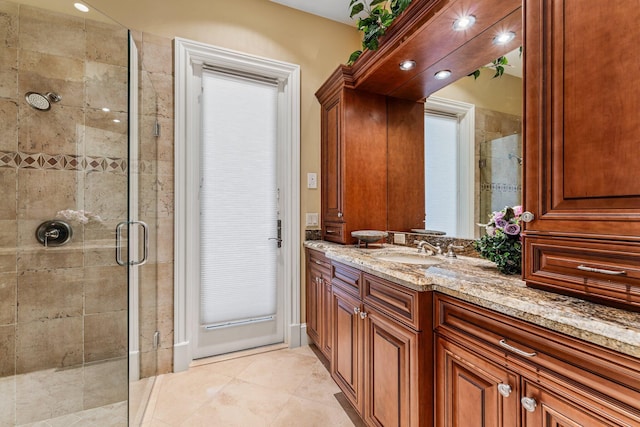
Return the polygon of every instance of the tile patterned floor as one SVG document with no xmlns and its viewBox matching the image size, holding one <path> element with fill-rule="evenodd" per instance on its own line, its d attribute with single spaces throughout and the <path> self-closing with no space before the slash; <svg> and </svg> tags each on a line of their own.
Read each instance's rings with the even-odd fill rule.
<svg viewBox="0 0 640 427">
<path fill-rule="evenodd" d="M 308 345 L 295 349 L 284 349 L 196 366 L 185 372 L 158 376 L 141 427 L 211 427 L 220 426 L 319 427 L 362 426 L 361 422 L 351 408 L 347 407 L 343 396 L 323 364 Z"/>
</svg>

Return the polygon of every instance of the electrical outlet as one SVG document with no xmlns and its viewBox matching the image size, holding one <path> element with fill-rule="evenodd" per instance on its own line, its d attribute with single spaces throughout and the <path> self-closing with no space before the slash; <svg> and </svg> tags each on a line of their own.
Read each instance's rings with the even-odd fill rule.
<svg viewBox="0 0 640 427">
<path fill-rule="evenodd" d="M 315 173 L 308 173 L 307 176 L 307 188 L 310 189 L 317 189 L 317 174 Z"/>
<path fill-rule="evenodd" d="M 319 224 L 319 218 L 318 213 L 306 213 L 306 226 L 318 226 Z"/>
<path fill-rule="evenodd" d="M 393 239 L 395 244 L 405 244 L 406 242 L 406 235 L 403 233 L 394 233 L 394 239 Z"/>
</svg>

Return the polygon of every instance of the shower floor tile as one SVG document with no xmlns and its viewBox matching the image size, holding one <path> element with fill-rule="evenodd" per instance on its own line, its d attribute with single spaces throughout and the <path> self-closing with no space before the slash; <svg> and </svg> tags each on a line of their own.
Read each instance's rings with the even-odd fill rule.
<svg viewBox="0 0 640 427">
<path fill-rule="evenodd" d="M 88 426 L 113 427 L 127 427 L 127 402 L 124 401 L 113 404 L 78 412 L 47 420 L 26 424 L 19 425 L 19 427 L 55 427 Z"/>
</svg>

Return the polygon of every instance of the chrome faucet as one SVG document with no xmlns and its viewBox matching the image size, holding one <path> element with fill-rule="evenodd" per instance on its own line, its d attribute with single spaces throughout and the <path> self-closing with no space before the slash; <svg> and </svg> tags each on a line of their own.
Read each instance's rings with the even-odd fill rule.
<svg viewBox="0 0 640 427">
<path fill-rule="evenodd" d="M 413 242 L 417 244 L 418 251 L 419 253 L 423 251 L 427 254 L 427 249 L 430 253 L 430 255 L 442 254 L 442 250 L 439 246 L 435 246 L 426 241 L 419 241 L 417 240 Z"/>
</svg>

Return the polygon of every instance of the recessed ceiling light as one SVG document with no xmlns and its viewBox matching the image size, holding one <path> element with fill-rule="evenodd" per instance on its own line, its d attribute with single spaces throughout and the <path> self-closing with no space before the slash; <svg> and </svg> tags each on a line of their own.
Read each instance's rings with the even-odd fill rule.
<svg viewBox="0 0 640 427">
<path fill-rule="evenodd" d="M 451 71 L 449 70 L 442 70 L 435 73 L 434 77 L 439 80 L 441 80 L 449 78 L 451 75 Z"/>
<path fill-rule="evenodd" d="M 456 31 L 460 31 L 465 30 L 471 27 L 476 21 L 476 19 L 474 15 L 466 15 L 468 16 L 463 16 L 455 20 L 453 24 L 453 29 Z"/>
<path fill-rule="evenodd" d="M 77 2 L 78 3 L 74 3 L 74 7 L 78 10 L 85 13 L 89 12 L 90 9 L 85 4 Z"/>
<path fill-rule="evenodd" d="M 399 66 L 401 70 L 406 71 L 410 70 L 416 67 L 416 62 L 412 60 L 405 60 L 400 63 Z"/>
<path fill-rule="evenodd" d="M 110 109 L 106 107 L 103 107 L 101 110 L 104 112 L 110 112 Z"/>
<path fill-rule="evenodd" d="M 515 39 L 517 33 L 510 31 L 509 32 L 505 32 L 501 33 L 495 37 L 494 36 L 493 43 L 494 44 L 498 45 L 502 45 L 506 44 Z"/>
</svg>

